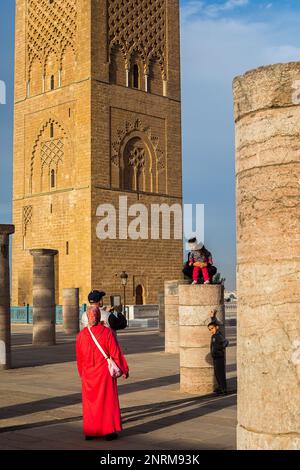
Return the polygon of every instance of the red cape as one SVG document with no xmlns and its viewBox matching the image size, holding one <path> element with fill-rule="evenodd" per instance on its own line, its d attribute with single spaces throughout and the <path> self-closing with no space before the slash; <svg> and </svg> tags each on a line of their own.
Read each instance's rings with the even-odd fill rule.
<svg viewBox="0 0 300 470">
<path fill-rule="evenodd" d="M 83 431 L 86 436 L 103 436 L 113 433 L 118 432 L 122 430 L 120 409 L 118 395 L 117 384 L 117 380 L 112 378 L 109 372 L 107 361 L 96 346 L 87 328 L 84 328 L 78 335 L 76 341 L 76 351 L 78 371 L 82 381 L 83 423 Z M 128 366 L 124 356 L 112 330 L 101 325 L 98 325 L 91 328 L 94 335 L 108 356 L 112 357 L 115 362 L 125 375 L 129 371 Z"/>
</svg>

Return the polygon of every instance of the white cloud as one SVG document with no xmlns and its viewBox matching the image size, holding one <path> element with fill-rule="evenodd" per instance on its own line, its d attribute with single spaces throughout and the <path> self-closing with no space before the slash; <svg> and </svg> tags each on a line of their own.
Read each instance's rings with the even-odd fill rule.
<svg viewBox="0 0 300 470">
<path fill-rule="evenodd" d="M 203 1 L 191 0 L 182 8 L 182 19 L 183 23 L 184 23 L 194 18 L 199 16 L 208 17 L 215 17 L 219 15 L 224 12 L 232 11 L 237 8 L 246 6 L 249 4 L 249 0 L 228 0 L 222 3 L 215 3 L 209 4 Z"/>
<path fill-rule="evenodd" d="M 207 6 L 206 11 L 207 15 L 215 16 L 222 12 L 231 11 L 237 8 L 247 6 L 249 2 L 248 0 L 228 0 L 224 3 L 220 4 L 212 4 Z"/>
</svg>

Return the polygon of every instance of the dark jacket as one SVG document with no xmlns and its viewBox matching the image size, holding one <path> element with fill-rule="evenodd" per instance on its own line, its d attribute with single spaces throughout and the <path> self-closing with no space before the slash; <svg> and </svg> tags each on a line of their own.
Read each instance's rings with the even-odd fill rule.
<svg viewBox="0 0 300 470">
<path fill-rule="evenodd" d="M 108 318 L 108 321 L 110 328 L 116 331 L 125 329 L 127 326 L 127 320 L 125 316 L 120 312 L 116 313 L 111 313 Z"/>
<path fill-rule="evenodd" d="M 211 342 L 211 355 L 213 359 L 222 358 L 225 356 L 225 349 L 228 345 L 229 343 L 223 336 L 219 330 L 216 334 L 212 335 Z"/>
</svg>

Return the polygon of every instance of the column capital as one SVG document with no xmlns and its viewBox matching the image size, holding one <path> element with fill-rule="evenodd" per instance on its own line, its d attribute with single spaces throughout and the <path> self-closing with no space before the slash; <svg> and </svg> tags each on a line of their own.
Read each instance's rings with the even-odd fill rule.
<svg viewBox="0 0 300 470">
<path fill-rule="evenodd" d="M 58 252 L 57 250 L 49 249 L 32 249 L 31 248 L 30 253 L 33 257 L 40 256 L 55 256 L 59 253 Z"/>
<path fill-rule="evenodd" d="M 15 233 L 15 227 L 14 225 L 6 224 L 0 224 L 0 234 L 3 235 L 3 234 L 10 235 L 14 233 Z"/>
</svg>

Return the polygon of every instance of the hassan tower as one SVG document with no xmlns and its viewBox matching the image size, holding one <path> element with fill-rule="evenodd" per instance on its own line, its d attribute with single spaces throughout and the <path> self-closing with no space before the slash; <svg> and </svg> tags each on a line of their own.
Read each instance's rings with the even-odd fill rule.
<svg viewBox="0 0 300 470">
<path fill-rule="evenodd" d="M 174 238 L 171 225 L 171 239 L 151 239 L 149 222 L 149 239 L 98 239 L 96 230 L 100 220 L 96 210 L 100 204 L 113 204 L 119 221 L 119 198 L 127 196 L 127 205 L 142 204 L 150 209 L 151 204 L 182 205 L 182 195 L 179 0 L 16 0 L 14 160 L 13 217 L 16 230 L 13 243 L 13 282 L 12 299 L 13 305 L 31 304 L 33 259 L 29 250 L 42 248 L 58 250 L 55 260 L 56 284 L 56 302 L 61 304 L 62 288 L 80 287 L 80 302 L 84 303 L 91 288 L 104 290 L 109 294 L 118 294 L 121 290 L 119 274 L 124 270 L 128 273 L 127 303 L 155 303 L 165 280 L 180 278 L 182 264 L 182 240 Z"/>
</svg>

